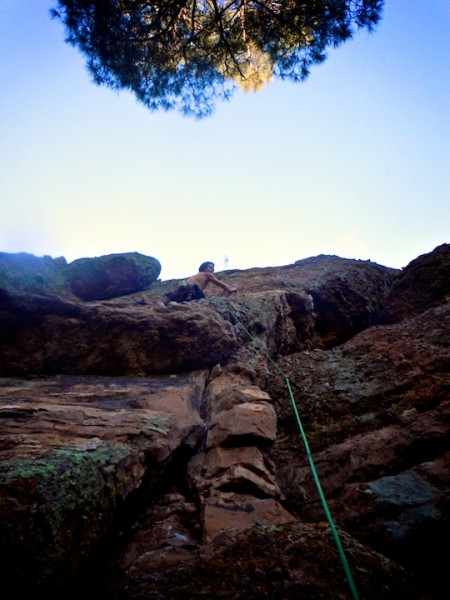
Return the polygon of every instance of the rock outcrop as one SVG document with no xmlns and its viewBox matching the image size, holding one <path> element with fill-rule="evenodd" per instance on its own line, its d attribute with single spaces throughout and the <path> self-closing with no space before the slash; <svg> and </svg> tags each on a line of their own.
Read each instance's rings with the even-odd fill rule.
<svg viewBox="0 0 450 600">
<path fill-rule="evenodd" d="M 205 304 L 174 305 L 169 311 L 160 301 L 153 306 L 108 304 L 99 302 L 81 303 L 45 296 L 11 296 L 5 293 L 0 296 L 0 321 L 3 342 L 0 349 L 0 376 L 9 374 L 26 375 L 58 374 L 139 375 L 188 371 L 212 366 L 238 348 L 238 335 L 231 323 L 212 306 Z"/>
<path fill-rule="evenodd" d="M 24 294 L 56 295 L 70 299 L 87 301 L 109 299 L 141 291 L 156 281 L 161 271 L 161 265 L 157 259 L 134 252 L 79 259 L 68 264 L 64 256 L 53 259 L 49 256 L 39 257 L 25 253 L 9 254 L 0 252 L 0 288 L 10 294 Z"/>
<path fill-rule="evenodd" d="M 446 555 L 441 550 L 449 537 L 450 443 L 450 245 L 443 245 L 399 271 L 368 262 L 320 255 L 285 267 L 223 272 L 218 275 L 239 293 L 228 297 L 221 294 L 193 303 L 164 306 L 163 293 L 178 282 L 154 282 L 148 289 L 123 297 L 85 302 L 65 295 L 0 293 L 0 573 L 12 600 L 40 593 L 49 598 L 83 596 L 116 600 L 192 598 L 203 597 L 223 599 L 355 597 L 355 588 L 363 599 L 441 600 L 446 596 Z"/>
</svg>

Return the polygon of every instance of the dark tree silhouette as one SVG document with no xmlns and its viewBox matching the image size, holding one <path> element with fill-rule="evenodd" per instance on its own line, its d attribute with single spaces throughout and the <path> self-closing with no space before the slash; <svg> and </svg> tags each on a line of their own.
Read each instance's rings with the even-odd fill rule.
<svg viewBox="0 0 450 600">
<path fill-rule="evenodd" d="M 67 41 L 81 50 L 87 58 L 87 64 L 95 82 L 117 90 L 129 88 L 144 105 L 153 110 L 178 108 L 185 114 L 201 117 L 211 113 L 217 99 L 229 98 L 237 84 L 245 90 L 258 90 L 273 77 L 301 81 L 308 76 L 311 66 L 324 61 L 328 47 L 335 47 L 351 38 L 356 29 L 363 28 L 371 31 L 381 17 L 384 0 L 81 0 L 57 0 L 57 7 L 51 10 L 52 15 L 61 19 L 67 32 Z"/>
</svg>

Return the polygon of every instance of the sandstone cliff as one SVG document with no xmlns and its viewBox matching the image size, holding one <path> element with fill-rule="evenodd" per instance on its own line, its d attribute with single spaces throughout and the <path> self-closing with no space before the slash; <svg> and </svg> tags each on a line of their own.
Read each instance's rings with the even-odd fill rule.
<svg viewBox="0 0 450 600">
<path fill-rule="evenodd" d="M 445 244 L 399 271 L 364 261 L 322 255 L 283 267 L 224 272 L 218 275 L 239 293 L 227 297 L 220 292 L 198 302 L 165 306 L 162 294 L 178 282 L 154 282 L 136 294 L 85 302 L 68 295 L 32 294 L 3 288 L 0 295 L 0 566 L 3 585 L 12 599 L 28 598 L 35 593 L 68 598 L 91 597 L 117 600 L 195 598 L 241 599 L 283 598 L 440 599 L 448 596 L 446 547 L 449 534 L 450 245 Z"/>
</svg>

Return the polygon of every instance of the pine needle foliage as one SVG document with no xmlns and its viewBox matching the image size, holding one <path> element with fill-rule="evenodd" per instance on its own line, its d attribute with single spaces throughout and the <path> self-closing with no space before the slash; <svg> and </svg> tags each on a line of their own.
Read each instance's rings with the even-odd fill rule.
<svg viewBox="0 0 450 600">
<path fill-rule="evenodd" d="M 67 35 L 66 41 L 76 47 L 86 56 L 87 66 L 95 83 L 117 90 L 128 89 L 150 110 L 177 108 L 187 115 L 198 117 L 210 116 L 218 99 L 228 99 L 238 85 L 245 91 L 259 90 L 273 78 L 302 81 L 308 77 L 311 67 L 325 60 L 327 49 L 338 46 L 351 38 L 357 29 L 372 30 L 381 17 L 384 0 L 93 0 L 56 0 L 58 5 L 50 11 L 53 17 L 62 19 Z"/>
</svg>

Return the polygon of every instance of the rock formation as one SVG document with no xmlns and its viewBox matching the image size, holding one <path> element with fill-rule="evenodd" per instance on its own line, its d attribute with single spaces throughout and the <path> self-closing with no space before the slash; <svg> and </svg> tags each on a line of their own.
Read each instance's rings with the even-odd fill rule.
<svg viewBox="0 0 450 600">
<path fill-rule="evenodd" d="M 135 252 L 109 255 L 92 258 L 84 258 L 68 263 L 64 257 L 53 259 L 49 256 L 39 257 L 25 253 L 10 254 L 0 252 L 0 276 L 1 288 L 11 294 L 23 293 L 56 295 L 75 300 L 81 299 L 86 301 L 108 299 L 141 291 L 157 279 L 161 271 L 161 266 L 158 260 Z"/>
<path fill-rule="evenodd" d="M 29 293 L 0 284 L 0 528 L 0 565 L 2 582 L 12 600 L 38 593 L 50 598 L 92 597 L 119 600 L 194 598 L 241 599 L 284 598 L 336 598 L 436 600 L 447 597 L 446 546 L 449 535 L 450 431 L 450 245 L 444 244 L 398 271 L 369 262 L 322 255 L 283 267 L 222 272 L 219 276 L 239 293 L 164 307 L 163 293 L 178 283 L 155 281 L 133 295 L 84 301 L 64 294 Z"/>
</svg>

